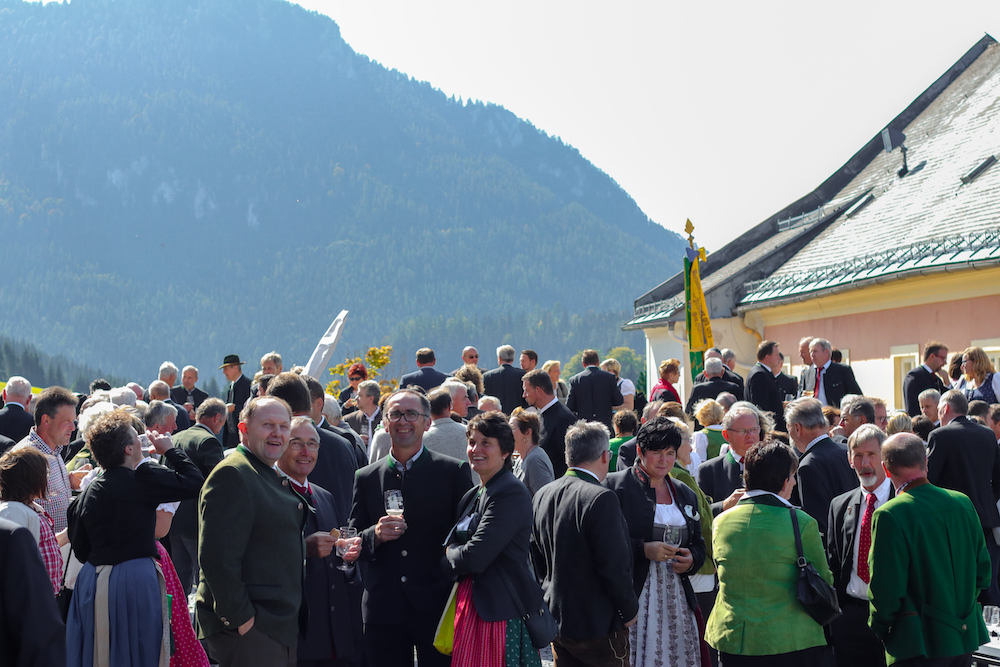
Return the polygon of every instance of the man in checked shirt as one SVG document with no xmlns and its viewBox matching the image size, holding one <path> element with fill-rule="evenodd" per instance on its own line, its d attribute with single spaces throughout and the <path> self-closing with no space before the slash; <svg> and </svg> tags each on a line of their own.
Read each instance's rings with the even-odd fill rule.
<svg viewBox="0 0 1000 667">
<path fill-rule="evenodd" d="M 72 490 L 79 489 L 80 482 L 90 468 L 89 464 L 72 473 L 68 472 L 60 456 L 61 449 L 70 442 L 70 437 L 75 428 L 77 399 L 65 388 L 54 386 L 44 390 L 37 398 L 34 416 L 35 425 L 26 436 L 14 448 L 33 447 L 46 456 L 49 468 L 47 496 L 37 501 L 54 521 L 54 530 L 56 534 L 67 527 L 67 509 L 72 497 Z"/>
</svg>

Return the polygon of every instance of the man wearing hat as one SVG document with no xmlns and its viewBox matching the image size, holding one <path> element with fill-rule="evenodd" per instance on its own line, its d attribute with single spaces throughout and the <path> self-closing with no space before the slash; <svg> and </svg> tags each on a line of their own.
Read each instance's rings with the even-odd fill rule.
<svg viewBox="0 0 1000 667">
<path fill-rule="evenodd" d="M 229 382 L 226 401 L 228 414 L 226 425 L 223 434 L 223 445 L 225 449 L 235 448 L 239 443 L 239 433 L 237 425 L 244 405 L 250 397 L 251 382 L 242 372 L 242 366 L 245 362 L 241 361 L 238 354 L 226 355 L 220 368 Z"/>
</svg>

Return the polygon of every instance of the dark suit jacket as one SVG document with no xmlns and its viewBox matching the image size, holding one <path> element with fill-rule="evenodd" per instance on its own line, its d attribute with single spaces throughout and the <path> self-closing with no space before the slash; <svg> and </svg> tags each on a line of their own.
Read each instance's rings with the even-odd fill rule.
<svg viewBox="0 0 1000 667">
<path fill-rule="evenodd" d="M 568 428 L 578 420 L 565 405 L 558 401 L 541 415 L 542 424 L 539 444 L 549 457 L 552 464 L 555 478 L 561 477 L 565 472 L 567 468 L 565 460 L 565 436 Z"/>
<path fill-rule="evenodd" d="M 933 430 L 928 439 L 928 479 L 932 484 L 964 493 L 972 502 L 985 529 L 1000 526 L 1000 516 L 995 503 L 1000 496 L 1000 452 L 993 432 L 988 428 L 960 416 L 947 425 Z"/>
<path fill-rule="evenodd" d="M 588 366 L 581 372 L 570 379 L 570 391 L 567 402 L 567 407 L 581 419 L 589 421 L 598 421 L 604 423 L 612 433 L 612 407 L 622 405 L 623 398 L 617 386 L 617 381 L 614 375 L 593 366 Z"/>
<path fill-rule="evenodd" d="M 0 457 L 8 450 L 14 446 L 18 442 L 5 436 L 0 436 Z M 63 460 L 66 461 L 66 459 Z"/>
<path fill-rule="evenodd" d="M 10 667 L 28 667 L 66 664 L 65 628 L 52 593 L 52 586 L 37 545 L 29 529 L 0 518 L 0 663 Z"/>
<path fill-rule="evenodd" d="M 223 446 L 228 449 L 236 447 L 240 442 L 238 429 L 239 415 L 244 405 L 250 397 L 251 382 L 245 375 L 241 375 L 235 382 L 233 387 L 227 391 L 226 403 L 232 403 L 236 406 L 234 412 L 228 414 L 226 427 L 223 432 Z"/>
<path fill-rule="evenodd" d="M 903 389 L 906 412 L 912 417 L 921 414 L 918 397 L 921 392 L 927 389 L 935 389 L 943 394 L 946 390 L 943 382 L 937 374 L 929 372 L 921 365 L 908 372 L 904 379 Z"/>
<path fill-rule="evenodd" d="M 738 385 L 741 391 L 744 391 L 744 379 L 724 365 L 723 370 L 723 380 Z M 703 371 L 694 378 L 694 384 L 705 382 L 707 379 Z"/>
<path fill-rule="evenodd" d="M 224 458 L 224 451 L 221 443 L 209 428 L 197 423 L 195 426 L 179 433 L 173 438 L 174 445 L 184 452 L 199 469 L 206 480 L 212 471 Z M 171 525 L 170 532 L 190 537 L 197 538 L 198 530 L 197 522 L 198 508 L 198 500 L 181 501 Z"/>
<path fill-rule="evenodd" d="M 388 625 L 408 624 L 411 634 L 430 644 L 452 583 L 451 579 L 441 567 L 445 539 L 456 522 L 459 503 L 472 484 L 469 464 L 434 452 L 425 447 L 409 471 L 401 472 L 386 457 L 359 470 L 355 476 L 351 525 L 358 529 L 362 539 L 361 570 L 365 591 L 362 607 L 364 622 Z M 375 524 L 384 513 L 384 492 L 388 489 L 402 489 L 407 530 L 399 539 L 375 545 Z M 417 612 L 417 619 L 407 614 L 410 608 Z"/>
<path fill-rule="evenodd" d="M 841 401 L 845 395 L 851 394 L 864 395 L 856 380 L 852 369 L 847 365 L 831 362 L 829 368 L 821 375 L 828 405 L 835 407 L 839 409 Z M 813 391 L 816 383 L 816 370 L 815 366 L 810 366 L 803 374 L 804 385 L 800 388 L 805 391 Z"/>
<path fill-rule="evenodd" d="M 746 381 L 746 400 L 753 404 L 762 410 L 772 413 L 778 431 L 786 432 L 787 428 L 783 414 L 783 405 L 784 393 L 771 370 L 758 363 L 749 372 Z"/>
<path fill-rule="evenodd" d="M 689 415 L 693 416 L 694 412 L 694 408 L 698 402 L 708 399 L 714 399 L 721 393 L 726 392 L 733 393 L 738 400 L 743 400 L 743 389 L 736 384 L 726 381 L 720 377 L 713 377 L 701 383 L 695 384 L 686 405 L 685 410 Z"/>
<path fill-rule="evenodd" d="M 18 404 L 9 403 L 0 410 L 0 434 L 16 442 L 18 442 L 28 435 L 32 426 L 34 426 L 34 417 Z"/>
<path fill-rule="evenodd" d="M 170 398 L 181 407 L 188 401 L 188 391 L 181 385 L 170 388 Z M 198 387 L 194 387 L 192 391 L 192 403 L 195 410 L 209 397 L 207 393 Z"/>
<path fill-rule="evenodd" d="M 457 578 L 473 574 L 473 598 L 477 614 L 487 622 L 500 621 L 518 617 L 527 611 L 539 608 L 542 597 L 542 592 L 529 566 L 529 546 L 532 517 L 531 495 L 525 485 L 506 469 L 502 469 L 482 487 L 474 487 L 467 492 L 460 503 L 459 517 L 473 516 L 466 539 L 453 532 L 446 554 L 447 566 Z M 511 595 L 510 588 L 514 590 L 517 600 Z"/>
<path fill-rule="evenodd" d="M 850 467 L 846 445 L 835 442 L 828 437 L 814 444 L 800 459 L 796 476 L 798 497 L 801 501 L 800 507 L 817 521 L 821 535 L 826 536 L 830 504 L 834 498 L 858 486 L 858 479 L 855 473 Z"/>
<path fill-rule="evenodd" d="M 865 500 L 866 492 L 860 486 L 835 497 L 831 502 L 827 520 L 828 530 L 826 537 L 826 550 L 830 567 L 839 599 L 843 600 L 847 594 L 847 588 L 854 565 L 854 543 L 865 509 Z M 894 486 L 890 482 L 889 489 L 889 500 L 895 496 Z"/>
<path fill-rule="evenodd" d="M 698 466 L 697 483 L 699 487 L 710 499 L 713 516 L 718 516 L 722 511 L 723 502 L 737 489 L 744 487 L 741 467 L 728 452 L 707 461 Z"/>
<path fill-rule="evenodd" d="M 499 368 L 488 371 L 483 375 L 484 390 L 486 395 L 494 396 L 500 400 L 502 409 L 508 415 L 517 407 L 528 408 L 527 403 L 524 401 L 522 379 L 525 373 L 522 369 L 515 368 L 510 364 L 503 364 Z"/>
<path fill-rule="evenodd" d="M 368 423 L 368 419 L 361 410 L 356 410 L 343 418 L 343 422 L 347 424 L 353 430 L 360 435 L 366 433 Z M 378 407 L 374 415 L 373 428 L 377 428 L 382 421 L 382 415 Z M 374 433 L 368 433 L 369 439 Z"/>
<path fill-rule="evenodd" d="M 324 419 L 319 428 L 340 436 L 350 443 L 356 460 L 358 469 L 368 464 L 368 459 L 364 446 L 357 433 L 347 426 L 334 426 L 330 424 Z"/>
<path fill-rule="evenodd" d="M 410 385 L 416 385 L 421 387 L 428 392 L 444 383 L 448 376 L 441 372 L 430 366 L 419 367 L 416 371 L 402 376 L 398 387 L 403 388 Z"/>
<path fill-rule="evenodd" d="M 788 395 L 794 397 L 798 396 L 799 382 L 793 377 L 781 371 L 775 378 L 783 396 L 784 401 L 784 395 Z"/>
<path fill-rule="evenodd" d="M 533 497 L 533 525 L 531 539 L 531 559 L 537 580 L 541 582 L 545 600 L 559 626 L 558 636 L 573 639 L 601 638 L 619 629 L 638 613 L 638 601 L 632 585 L 632 556 L 627 528 L 617 496 L 588 474 L 571 471 L 566 475 L 542 487 Z"/>
<path fill-rule="evenodd" d="M 332 493 L 339 507 L 350 507 L 355 473 L 359 466 L 359 460 L 355 453 L 355 444 L 339 434 L 323 429 L 316 429 L 321 443 L 316 465 L 308 479 Z"/>
<path fill-rule="evenodd" d="M 356 567 L 345 572 L 337 568 L 343 562 L 333 550 L 326 558 L 307 557 L 303 590 L 308 610 L 308 620 L 304 635 L 300 634 L 297 655 L 301 661 L 328 661 L 333 653 L 346 665 L 348 661 L 360 657 L 363 650 L 363 629 L 360 617 L 360 608 L 362 588 Z M 307 499 L 316 511 L 308 513 L 303 531 L 305 537 L 320 531 L 327 532 L 348 524 L 348 511 L 338 508 L 332 495 L 320 486 L 310 483 L 310 493 Z"/>
</svg>

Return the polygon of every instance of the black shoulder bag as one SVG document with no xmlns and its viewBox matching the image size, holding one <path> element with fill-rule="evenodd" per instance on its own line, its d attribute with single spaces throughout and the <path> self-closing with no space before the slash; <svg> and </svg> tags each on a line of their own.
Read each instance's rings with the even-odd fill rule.
<svg viewBox="0 0 1000 667">
<path fill-rule="evenodd" d="M 826 626 L 842 614 L 839 604 L 836 590 L 823 579 L 812 564 L 808 563 L 804 557 L 799 528 L 796 509 L 792 508 L 790 510 L 798 558 L 799 578 L 797 584 L 797 596 L 799 601 L 808 614 L 821 626 Z"/>
</svg>

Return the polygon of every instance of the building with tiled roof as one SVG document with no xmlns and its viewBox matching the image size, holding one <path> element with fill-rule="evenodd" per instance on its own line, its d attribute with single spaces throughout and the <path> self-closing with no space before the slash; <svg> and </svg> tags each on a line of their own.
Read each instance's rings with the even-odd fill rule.
<svg viewBox="0 0 1000 667">
<path fill-rule="evenodd" d="M 738 372 L 745 373 L 755 362 L 756 346 L 763 338 L 780 342 L 790 372 L 797 376 L 799 338 L 821 336 L 843 351 L 865 393 L 902 407 L 902 377 L 920 361 L 924 343 L 940 339 L 954 352 L 978 344 L 997 362 L 1000 358 L 1000 165 L 995 164 L 1000 156 L 1000 45 L 987 35 L 818 188 L 717 251 L 711 252 L 700 270 L 717 346 L 737 351 Z M 647 374 L 655 381 L 657 364 L 670 357 L 687 360 L 683 274 L 677 274 L 634 301 L 634 316 L 622 328 L 643 330 L 647 339 Z M 899 132 L 906 138 L 898 148 Z"/>
</svg>

